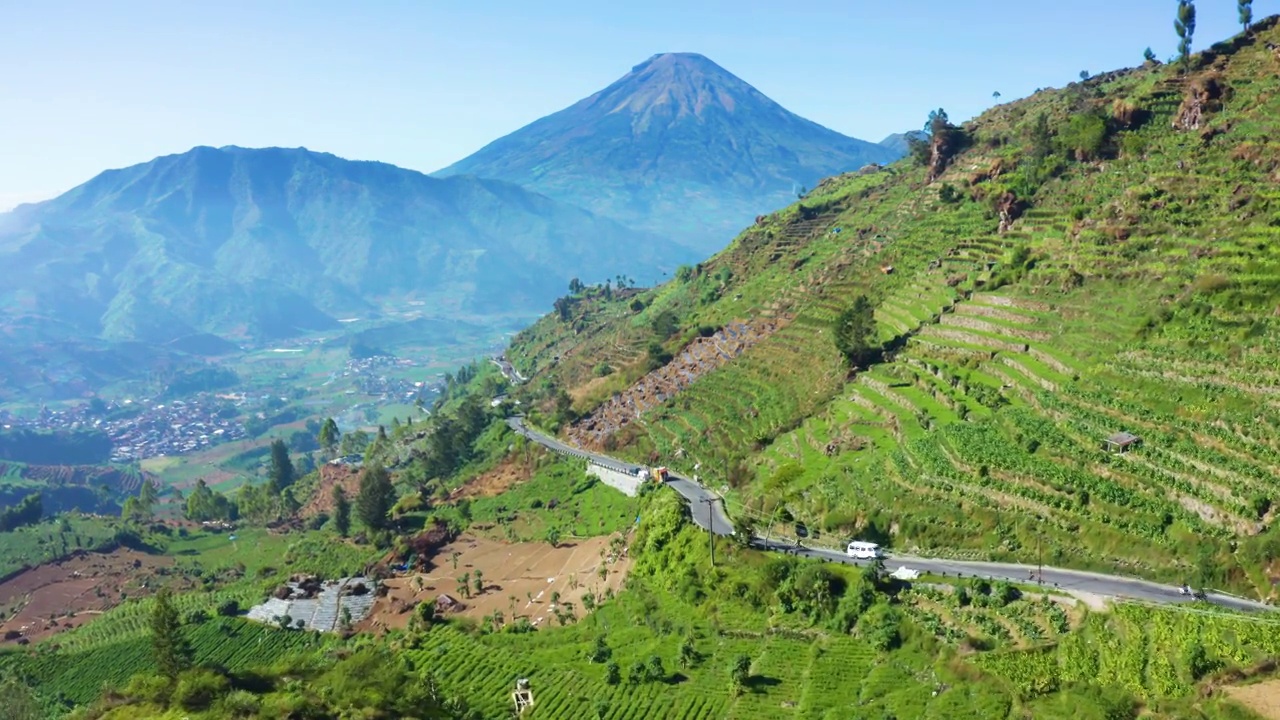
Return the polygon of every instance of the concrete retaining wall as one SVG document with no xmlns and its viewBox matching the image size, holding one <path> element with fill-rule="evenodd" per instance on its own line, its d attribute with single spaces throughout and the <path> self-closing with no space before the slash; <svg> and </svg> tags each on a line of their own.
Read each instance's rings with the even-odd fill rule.
<svg viewBox="0 0 1280 720">
<path fill-rule="evenodd" d="M 629 496 L 637 496 L 643 481 L 639 477 L 600 466 L 594 463 L 588 462 L 587 469 L 587 474 L 597 477 L 605 484 L 618 490 Z"/>
</svg>

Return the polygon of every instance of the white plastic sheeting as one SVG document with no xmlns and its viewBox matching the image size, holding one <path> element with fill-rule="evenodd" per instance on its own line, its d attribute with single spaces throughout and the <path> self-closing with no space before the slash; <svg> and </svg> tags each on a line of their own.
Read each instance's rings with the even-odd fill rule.
<svg viewBox="0 0 1280 720">
<path fill-rule="evenodd" d="M 335 633 L 340 627 L 342 609 L 346 608 L 350 613 L 351 623 L 357 623 L 367 617 L 375 600 L 375 582 L 362 576 L 323 582 L 321 591 L 314 598 L 282 600 L 273 597 L 249 610 L 247 616 L 251 620 L 271 624 L 278 622 L 277 618 L 288 616 L 295 622 L 300 619 L 304 621 L 306 629 Z M 367 593 L 360 595 L 343 595 L 343 590 L 362 582 L 368 589 Z M 289 582 L 289 587 L 296 591 L 299 583 Z"/>
</svg>

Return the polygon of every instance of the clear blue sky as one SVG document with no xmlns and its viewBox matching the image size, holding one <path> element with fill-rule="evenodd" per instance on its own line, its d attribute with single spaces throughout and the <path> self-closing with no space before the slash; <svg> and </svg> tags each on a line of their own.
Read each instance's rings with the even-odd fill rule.
<svg viewBox="0 0 1280 720">
<path fill-rule="evenodd" d="M 107 168 L 123 167 L 200 145 L 303 146 L 355 159 L 378 160 L 429 172 L 454 162 L 496 138 L 601 89 L 655 52 L 700 51 L 797 114 L 849 135 L 877 141 L 887 134 L 921 126 L 930 108 L 945 107 L 954 121 L 988 108 L 997 89 L 1008 100 L 1072 81 L 1083 68 L 1095 72 L 1137 64 L 1147 45 L 1163 60 L 1174 53 L 1174 0 L 1001 0 L 904 2 L 900 0 L 648 0 L 628 3 L 571 0 L 350 2 L 262 0 L 81 2 L 0 0 L 0 209 L 62 193 Z M 1200 0 L 1195 46 L 1200 49 L 1237 31 L 1234 0 Z M 1280 10 L 1280 0 L 1257 0 L 1255 18 Z"/>
</svg>

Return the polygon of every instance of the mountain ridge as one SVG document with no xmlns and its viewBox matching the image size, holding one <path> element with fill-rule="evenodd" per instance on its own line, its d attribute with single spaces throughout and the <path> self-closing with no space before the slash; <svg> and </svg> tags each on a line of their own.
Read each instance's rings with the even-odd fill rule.
<svg viewBox="0 0 1280 720">
<path fill-rule="evenodd" d="M 572 275 L 590 277 L 656 266 L 685 259 L 674 246 L 502 181 L 472 178 L 437 178 L 376 161 L 352 161 L 302 148 L 198 147 L 125 168 L 108 170 L 52 200 L 22 206 L 4 215 L 0 254 L 9 266 L 27 271 L 0 299 L 13 312 L 48 316 L 104 338 L 165 342 L 201 331 L 226 336 L 278 337 L 335 326 L 335 314 L 372 311 L 382 300 L 432 299 L 442 311 L 490 312 L 545 307 Z"/>
</svg>

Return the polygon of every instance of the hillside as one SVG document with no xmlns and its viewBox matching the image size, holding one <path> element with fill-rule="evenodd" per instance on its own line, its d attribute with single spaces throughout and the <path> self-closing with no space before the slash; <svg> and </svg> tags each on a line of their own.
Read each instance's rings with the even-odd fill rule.
<svg viewBox="0 0 1280 720">
<path fill-rule="evenodd" d="M 1280 360 L 1280 237 L 1277 233 L 1280 35 L 1274 19 L 1194 57 L 1187 70 L 1156 64 L 1110 73 L 994 108 L 959 128 L 936 122 L 929 153 L 881 171 L 831 177 L 797 203 L 743 230 L 726 250 L 661 287 L 626 302 L 582 301 L 566 320 L 550 315 L 515 338 L 507 357 L 531 380 L 523 393 L 540 408 L 534 420 L 563 428 L 568 438 L 640 460 L 667 463 L 727 491 L 729 512 L 765 527 L 788 515 L 832 539 L 881 534 L 899 551 L 1053 563 L 1228 588 L 1255 597 L 1274 597 L 1280 536 L 1273 526 L 1280 459 L 1280 409 L 1275 396 Z M 864 293 L 875 310 L 867 367 L 851 369 L 833 341 L 836 319 Z M 1103 441 L 1122 430 L 1141 437 L 1141 444 L 1124 454 L 1107 453 Z M 572 405 L 552 403 L 562 389 Z"/>
<path fill-rule="evenodd" d="M 793 114 L 701 54 L 667 53 L 653 56 L 598 93 L 497 140 L 437 174 L 441 176 L 472 175 L 508 181 L 679 242 L 703 256 L 722 249 L 726 238 L 758 215 L 793 201 L 797 190 L 830 175 L 900 158 L 900 150 L 850 138 Z"/>
<path fill-rule="evenodd" d="M 637 268 L 658 269 L 686 257 L 675 246 L 503 182 L 470 178 L 437 179 L 382 163 L 350 161 L 304 149 L 199 148 L 103 174 L 57 198 L 0 215 L 0 261 L 10 273 L 0 296 L 6 323 L 22 323 L 26 332 L 62 340 L 84 337 L 164 343 L 206 332 L 226 338 L 264 340 L 335 327 L 342 318 L 372 316 L 404 302 L 420 302 L 439 315 L 470 316 L 521 313 L 545 307 L 572 276 L 609 277 L 621 271 L 640 278 Z"/>
<path fill-rule="evenodd" d="M 1256 720 L 1274 716 L 1280 643 L 1275 609 L 1212 592 L 1193 598 L 1168 583 L 1271 599 L 1280 547 L 1272 506 L 1280 457 L 1276 385 L 1280 252 L 1276 234 L 1280 87 L 1280 18 L 1175 66 L 1117 71 L 995 108 L 958 128 L 936 115 L 927 146 L 897 165 L 829 177 L 797 204 L 758 220 L 709 262 L 680 268 L 671 283 L 647 290 L 580 287 L 511 343 L 503 363 L 476 362 L 451 375 L 430 413 L 366 436 L 362 467 L 316 471 L 291 483 L 245 484 L 223 499 L 201 484 L 187 495 L 196 516 L 234 521 L 235 528 L 60 516 L 0 536 L 8 555 L 34 566 L 0 583 L 0 682 L 10 714 L 87 719 L 340 717 L 541 718 L 844 718 Z M 734 532 L 694 523 L 705 491 L 682 479 L 621 492 L 584 466 L 584 453 L 543 436 L 554 429 L 569 443 L 668 467 L 723 492 Z M 837 550 L 851 537 L 886 544 L 887 560 L 852 560 Z M 358 574 L 369 598 L 343 620 L 341 579 Z M 1121 430 L 1142 438 L 1121 454 L 1103 442 Z M 1020 567 L 944 558 L 1018 560 Z M 117 545 L 131 550 L 104 556 L 86 550 Z M 1106 577 L 1072 575 L 1070 567 L 1098 569 Z M 515 689 L 537 698 L 520 712 Z M 1156 579 L 1137 593 L 1130 575 Z"/>
</svg>

